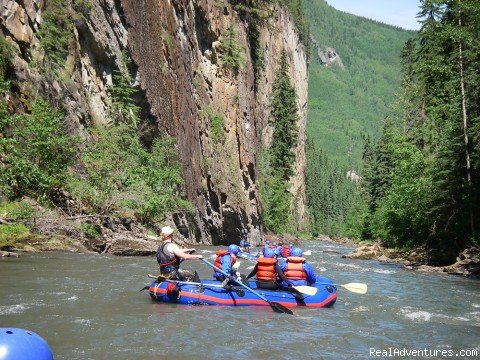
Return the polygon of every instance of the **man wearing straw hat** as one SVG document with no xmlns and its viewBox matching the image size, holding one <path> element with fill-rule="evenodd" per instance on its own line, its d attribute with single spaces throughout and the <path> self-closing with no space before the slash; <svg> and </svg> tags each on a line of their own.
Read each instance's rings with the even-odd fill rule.
<svg viewBox="0 0 480 360">
<path fill-rule="evenodd" d="M 190 270 L 179 269 L 180 263 L 184 260 L 202 259 L 203 255 L 194 255 L 191 253 L 195 252 L 195 249 L 182 249 L 172 241 L 172 235 L 174 231 L 169 225 L 162 228 L 161 234 L 163 242 L 159 247 L 157 251 L 157 262 L 159 263 L 161 275 L 162 275 L 171 279 L 185 281 L 194 281 L 199 282 L 198 273 L 189 271 Z"/>
</svg>

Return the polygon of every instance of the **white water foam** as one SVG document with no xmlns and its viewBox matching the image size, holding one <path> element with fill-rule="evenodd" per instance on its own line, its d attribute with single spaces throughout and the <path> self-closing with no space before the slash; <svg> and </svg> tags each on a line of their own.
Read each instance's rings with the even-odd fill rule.
<svg viewBox="0 0 480 360">
<path fill-rule="evenodd" d="M 76 295 L 72 296 L 66 299 L 69 301 L 73 301 L 78 300 L 78 296 L 74 296 Z"/>
<path fill-rule="evenodd" d="M 413 312 L 411 308 L 402 308 L 400 311 L 405 317 L 411 320 L 417 320 L 430 321 L 432 314 L 428 312 L 424 311 L 414 311 Z"/>
<path fill-rule="evenodd" d="M 366 312 L 370 310 L 368 307 L 363 306 L 359 306 L 355 308 L 351 311 L 356 312 Z"/>
<path fill-rule="evenodd" d="M 19 314 L 24 312 L 28 309 L 31 308 L 26 304 L 15 304 L 17 305 L 4 306 L 0 306 L 0 315 L 15 314 Z"/>
<path fill-rule="evenodd" d="M 83 325 L 88 326 L 91 324 L 91 320 L 87 319 L 77 319 L 73 322 Z"/>
<path fill-rule="evenodd" d="M 344 267 L 356 269 L 363 270 L 365 270 L 360 266 L 352 264 L 338 263 L 333 264 L 339 267 Z"/>
<path fill-rule="evenodd" d="M 471 312 L 467 314 L 470 315 L 474 320 L 479 321 L 480 321 L 480 312 L 478 311 L 473 311 L 475 312 Z"/>
<path fill-rule="evenodd" d="M 381 274 L 389 274 L 396 273 L 396 271 L 392 270 L 380 270 L 374 269 L 373 272 Z"/>
<path fill-rule="evenodd" d="M 435 316 L 444 319 L 452 320 L 463 321 L 468 321 L 471 319 L 461 316 L 450 316 L 442 314 L 435 314 Z"/>
<path fill-rule="evenodd" d="M 475 308 L 480 308 L 480 304 L 473 304 L 471 305 Z"/>
<path fill-rule="evenodd" d="M 401 311 L 403 315 L 407 318 L 411 320 L 418 320 L 429 321 L 433 318 L 438 319 L 442 319 L 443 323 L 445 320 L 457 322 L 460 321 L 465 322 L 472 320 L 464 316 L 451 316 L 443 314 L 433 313 L 428 312 L 424 311 L 416 311 L 410 308 L 402 308 Z"/>
</svg>

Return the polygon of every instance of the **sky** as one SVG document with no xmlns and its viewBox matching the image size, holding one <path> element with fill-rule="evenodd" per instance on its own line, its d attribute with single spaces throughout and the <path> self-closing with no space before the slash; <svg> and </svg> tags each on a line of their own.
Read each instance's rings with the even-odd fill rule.
<svg viewBox="0 0 480 360">
<path fill-rule="evenodd" d="M 339 10 L 368 18 L 388 24 L 398 26 L 410 30 L 419 30 L 421 25 L 417 22 L 416 15 L 419 12 L 420 0 L 326 0 L 328 4 Z"/>
</svg>

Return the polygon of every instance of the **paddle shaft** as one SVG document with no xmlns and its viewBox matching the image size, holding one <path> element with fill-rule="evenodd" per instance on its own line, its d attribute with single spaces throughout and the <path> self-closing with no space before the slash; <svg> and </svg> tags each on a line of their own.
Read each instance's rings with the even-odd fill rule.
<svg viewBox="0 0 480 360">
<path fill-rule="evenodd" d="M 329 285 L 333 286 L 338 287 L 338 286 L 343 287 L 346 285 L 350 285 L 348 284 L 340 284 L 324 283 L 317 283 L 315 284 L 322 285 Z"/>
<path fill-rule="evenodd" d="M 161 281 L 163 282 L 164 280 L 165 282 L 176 283 L 186 285 L 193 285 L 206 287 L 225 288 L 220 284 L 206 284 L 197 282 L 193 282 L 183 281 L 177 280 L 165 279 Z M 150 275 L 149 273 L 148 277 L 154 279 L 158 279 L 158 277 L 153 275 Z"/>
<path fill-rule="evenodd" d="M 316 282 L 316 284 L 321 285 L 326 285 L 337 286 L 335 287 L 341 286 L 340 284 L 326 283 L 320 283 Z"/>
<path fill-rule="evenodd" d="M 225 276 L 237 284 L 243 287 L 247 290 L 256 295 L 256 296 L 270 304 L 270 301 L 260 294 L 254 290 L 247 286 L 241 282 L 238 281 L 233 277 L 225 272 L 221 269 L 217 267 L 213 264 L 206 260 L 202 258 L 201 261 L 207 264 L 224 275 Z"/>
</svg>

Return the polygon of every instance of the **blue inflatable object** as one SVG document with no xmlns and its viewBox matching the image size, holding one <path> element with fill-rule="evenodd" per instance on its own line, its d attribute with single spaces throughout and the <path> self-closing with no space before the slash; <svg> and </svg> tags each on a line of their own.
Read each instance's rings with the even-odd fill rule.
<svg viewBox="0 0 480 360">
<path fill-rule="evenodd" d="M 168 280 L 160 283 L 153 281 L 149 287 L 149 293 L 152 300 L 162 302 L 189 305 L 198 305 L 202 304 L 209 305 L 238 306 L 269 306 L 268 302 L 261 299 L 257 296 L 239 286 L 234 286 L 225 290 L 220 281 L 208 280 L 202 280 L 201 283 L 176 281 Z M 317 282 L 313 286 L 317 288 L 317 293 L 313 295 L 305 295 L 299 299 L 295 294 L 288 291 L 278 290 L 269 290 L 257 288 L 256 282 L 250 280 L 248 286 L 252 289 L 259 292 L 263 296 L 270 301 L 275 301 L 286 307 L 314 307 L 319 308 L 332 306 L 335 302 L 337 298 L 337 289 L 330 278 L 317 278 Z M 174 283 L 178 286 L 179 292 L 172 296 L 167 286 Z"/>
<path fill-rule="evenodd" d="M 28 330 L 17 328 L 0 328 L 0 360 L 53 360 L 54 358 L 52 353 L 46 341 L 34 332 Z"/>
</svg>

